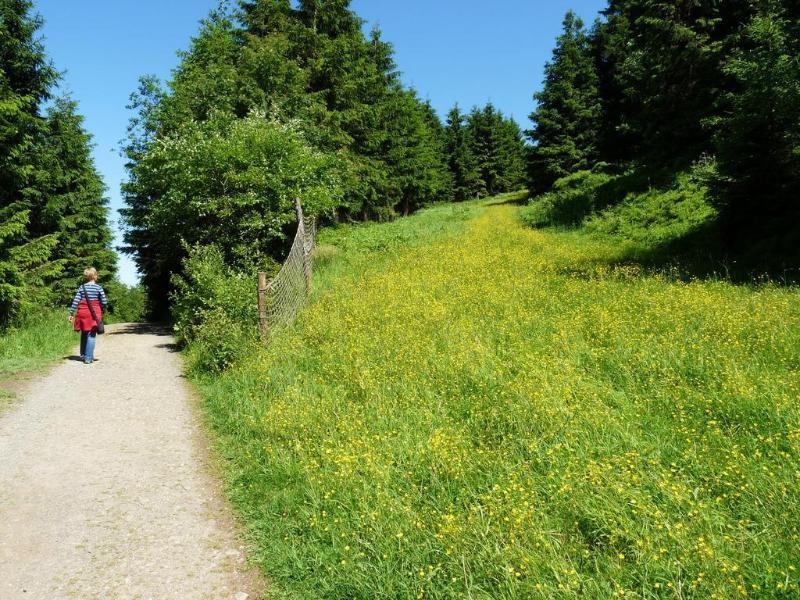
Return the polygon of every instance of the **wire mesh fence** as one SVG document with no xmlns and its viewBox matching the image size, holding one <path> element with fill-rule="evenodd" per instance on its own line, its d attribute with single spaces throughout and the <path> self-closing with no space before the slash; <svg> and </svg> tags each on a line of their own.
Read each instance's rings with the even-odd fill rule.
<svg viewBox="0 0 800 600">
<path fill-rule="evenodd" d="M 294 200 L 298 218 L 298 228 L 291 249 L 280 270 L 275 277 L 268 281 L 265 273 L 259 273 L 258 291 L 259 301 L 259 324 L 262 336 L 266 337 L 278 329 L 291 325 L 307 302 L 312 289 L 313 252 L 316 240 L 316 219 L 303 214 L 302 206 L 299 200 Z"/>
</svg>

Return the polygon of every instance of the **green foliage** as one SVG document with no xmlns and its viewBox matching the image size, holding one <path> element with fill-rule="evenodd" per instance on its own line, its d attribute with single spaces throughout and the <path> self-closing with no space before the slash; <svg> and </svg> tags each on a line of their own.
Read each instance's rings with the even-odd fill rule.
<svg viewBox="0 0 800 600">
<path fill-rule="evenodd" d="M 453 196 L 455 200 L 460 201 L 471 199 L 480 193 L 480 176 L 477 157 L 473 153 L 473 143 L 469 136 L 469 131 L 465 126 L 465 117 L 461 112 L 457 103 L 447 115 L 446 138 L 446 155 L 448 159 L 448 167 L 453 179 Z"/>
<path fill-rule="evenodd" d="M 291 198 L 298 194 L 312 215 L 329 209 L 333 220 L 388 219 L 450 196 L 452 185 L 444 154 L 445 137 L 442 125 L 430 106 L 402 87 L 392 56 L 393 50 L 376 29 L 365 37 L 361 20 L 349 7 L 349 1 L 304 1 L 295 7 L 283 0 L 260 0 L 243 3 L 234 17 L 217 10 L 205 20 L 165 91 L 152 79 L 143 79 L 131 105 L 137 112 L 130 125 L 127 149 L 132 183 L 126 189 L 127 251 L 134 255 L 150 297 L 151 308 L 164 315 L 170 274 L 180 272 L 181 240 L 192 244 L 210 239 L 221 244 L 228 265 L 242 264 L 254 257 L 280 258 L 282 233 L 291 217 Z M 211 129 L 232 150 L 234 136 L 221 131 L 244 121 L 252 130 L 260 118 L 271 131 L 272 151 L 283 134 L 287 147 L 295 147 L 301 138 L 308 149 L 288 159 L 295 167 L 274 171 L 266 188 L 255 174 L 272 155 L 244 145 L 237 150 L 237 164 L 225 166 L 237 173 L 249 162 L 254 177 L 236 177 L 239 208 L 226 207 L 217 196 L 230 195 L 223 171 L 202 166 L 203 158 L 190 157 L 192 145 L 201 143 L 210 166 L 228 160 L 210 149 L 217 142 L 209 137 Z M 168 230 L 150 216 L 162 213 L 183 239 L 169 239 Z M 325 185 L 331 189 L 327 201 L 317 201 L 308 188 Z M 202 172 L 199 179 L 178 167 L 190 163 Z M 305 159 L 311 162 L 302 177 L 297 169 Z M 245 206 L 257 207 L 261 214 L 245 215 Z M 288 195 L 275 192 L 281 186 L 292 192 Z"/>
<path fill-rule="evenodd" d="M 144 321 L 146 314 L 146 292 L 141 284 L 130 286 L 116 280 L 112 280 L 104 284 L 104 288 L 109 299 L 109 307 L 108 312 L 110 319 L 118 323 L 135 323 Z"/>
<path fill-rule="evenodd" d="M 710 149 L 710 132 L 705 126 L 705 120 L 715 114 L 717 100 L 725 82 L 720 67 L 722 59 L 731 48 L 731 36 L 752 13 L 753 2 L 674 2 L 647 0 L 610 0 L 605 13 L 606 20 L 598 25 L 595 32 L 601 94 L 603 103 L 603 137 L 597 142 L 603 150 L 602 160 L 612 161 L 620 159 L 646 161 L 652 164 L 667 161 L 686 166 Z"/>
<path fill-rule="evenodd" d="M 31 221 L 36 225 L 29 228 L 32 235 L 56 234 L 59 240 L 51 258 L 63 267 L 59 277 L 49 282 L 57 302 L 62 303 L 71 300 L 76 281 L 80 281 L 84 270 L 89 267 L 97 268 L 104 280 L 114 279 L 117 269 L 117 257 L 111 247 L 112 234 L 108 224 L 108 201 L 104 196 L 105 186 L 94 165 L 91 155 L 91 137 L 83 128 L 83 117 L 77 114 L 77 103 L 67 98 L 56 98 L 47 115 L 47 132 L 37 156 L 42 168 L 38 185 L 42 198 Z"/>
<path fill-rule="evenodd" d="M 584 219 L 597 210 L 601 205 L 599 191 L 603 185 L 612 180 L 611 176 L 601 173 L 594 173 L 590 171 L 580 171 L 558 180 L 554 183 L 550 192 L 534 198 L 522 215 L 524 220 L 534 226 L 573 226 L 580 225 Z"/>
<path fill-rule="evenodd" d="M 705 220 L 708 201 L 715 205 L 718 224 L 709 226 L 708 250 L 778 273 L 794 272 L 800 263 L 798 230 L 800 181 L 800 34 L 797 0 L 766 0 L 762 2 L 666 2 L 650 0 L 612 0 L 588 36 L 575 16 L 568 14 L 563 35 L 558 39 L 553 62 L 547 65 L 544 90 L 535 96 L 540 103 L 533 115 L 530 188 L 541 194 L 557 179 L 603 164 L 602 172 L 627 174 L 598 188 L 599 202 L 581 193 L 556 195 L 536 200 L 527 217 L 536 223 L 579 223 L 585 210 L 599 210 L 625 201 L 625 209 L 600 228 L 622 231 L 628 222 L 659 221 L 674 213 L 674 232 L 668 225 L 662 233 L 668 237 L 681 230 L 692 231 L 691 223 Z M 715 173 L 703 183 L 711 191 L 688 189 L 679 181 L 680 175 L 698 161 L 716 163 Z M 653 178 L 644 189 L 640 184 L 643 174 Z"/>
<path fill-rule="evenodd" d="M 51 86 L 57 81 L 57 73 L 49 63 L 37 35 L 42 23 L 41 19 L 30 15 L 32 4 L 29 0 L 0 0 L 0 209 L 14 202 L 32 202 L 36 200 L 38 192 L 32 185 L 37 167 L 35 160 L 35 147 L 44 130 L 44 121 L 39 113 L 40 104 L 49 98 Z"/>
<path fill-rule="evenodd" d="M 530 116 L 535 126 L 527 133 L 534 145 L 529 152 L 528 180 L 529 189 L 535 192 L 545 191 L 558 179 L 574 172 L 590 168 L 597 159 L 597 139 L 599 130 L 600 100 L 598 89 L 598 79 L 591 51 L 590 41 L 581 20 L 570 10 L 566 15 L 563 24 L 564 31 L 557 40 L 552 61 L 545 66 L 545 77 L 543 89 L 535 95 L 538 106 Z"/>
<path fill-rule="evenodd" d="M 464 180 L 462 184 L 464 194 L 468 198 L 491 196 L 517 190 L 524 186 L 524 165 L 525 149 L 520 128 L 513 119 L 507 118 L 490 103 L 482 108 L 474 107 L 467 117 L 462 141 L 468 148 L 462 151 L 463 156 L 451 158 L 451 163 L 455 158 L 464 161 L 463 167 L 469 170 L 460 174 Z M 450 135 L 457 135 L 454 130 Z M 454 145 L 454 152 L 459 149 Z"/>
<path fill-rule="evenodd" d="M 41 304 L 51 299 L 44 286 L 45 281 L 51 280 L 61 272 L 59 265 L 50 260 L 58 241 L 55 235 L 44 236 L 31 240 L 27 239 L 27 229 L 29 222 L 29 211 L 23 209 L 21 203 L 0 207 L 0 332 L 32 309 L 38 310 Z"/>
<path fill-rule="evenodd" d="M 533 227 L 562 226 L 572 227 L 582 226 L 584 231 L 597 235 L 613 237 L 619 241 L 632 243 L 640 250 L 654 251 L 665 248 L 713 223 L 717 216 L 717 210 L 713 207 L 706 182 L 715 176 L 715 165 L 711 162 L 698 163 L 690 172 L 680 173 L 671 183 L 658 187 L 643 185 L 641 174 L 631 173 L 615 176 L 607 174 L 582 171 L 556 181 L 551 191 L 533 199 L 521 213 L 521 218 Z"/>
<path fill-rule="evenodd" d="M 799 238 L 797 223 L 800 218 L 800 62 L 800 33 L 796 9 L 792 13 L 788 3 L 770 1 L 762 3 L 760 10 L 737 39 L 737 47 L 724 62 L 723 71 L 733 82 L 720 103 L 724 110 L 714 122 L 719 175 L 712 184 L 715 202 L 722 212 L 728 246 L 772 261 L 780 267 L 800 265 Z"/>
<path fill-rule="evenodd" d="M 293 124 L 283 124 L 256 113 L 242 119 L 214 112 L 208 120 L 188 122 L 176 133 L 159 139 L 131 170 L 131 180 L 125 188 L 128 207 L 121 212 L 128 228 L 125 239 L 130 248 L 138 252 L 137 262 L 150 296 L 154 313 L 163 315 L 171 274 L 180 273 L 185 246 L 219 243 L 227 264 L 245 268 L 281 252 L 287 239 L 286 233 L 295 221 L 294 198 L 301 198 L 307 215 L 319 215 L 331 212 L 339 197 L 336 162 L 332 157 L 310 148 Z"/>
<path fill-rule="evenodd" d="M 106 222 L 107 210 L 103 185 L 90 157 L 91 138 L 85 131 L 74 102 L 59 97 L 51 106 L 46 116 L 39 114 L 43 104 L 50 96 L 59 76 L 47 59 L 37 35 L 42 23 L 40 18 L 31 15 L 31 3 L 25 0 L 0 0 L 0 328 L 8 326 L 34 307 L 67 300 L 72 292 L 72 281 L 90 264 L 112 276 L 116 269 L 116 257 L 110 247 L 111 234 Z"/>
<path fill-rule="evenodd" d="M 653 189 L 639 194 L 631 193 L 619 204 L 589 217 L 585 222 L 587 232 L 618 237 L 638 244 L 645 248 L 657 248 L 685 237 L 713 221 L 717 214 L 711 204 L 706 187 L 694 180 L 687 174 L 682 174 L 674 187 L 666 189 Z"/>
<path fill-rule="evenodd" d="M 216 245 L 193 247 L 184 261 L 181 275 L 174 275 L 173 312 L 176 337 L 181 344 L 190 344 L 189 359 L 191 367 L 200 371 L 221 371 L 233 365 L 247 349 L 248 344 L 252 342 L 257 328 L 257 316 L 255 302 L 255 272 L 252 276 L 232 269 L 225 264 L 224 252 Z"/>
</svg>

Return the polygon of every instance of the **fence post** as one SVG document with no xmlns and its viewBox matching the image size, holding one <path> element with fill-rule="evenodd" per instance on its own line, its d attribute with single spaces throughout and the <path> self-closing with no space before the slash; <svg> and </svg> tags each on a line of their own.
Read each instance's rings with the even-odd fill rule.
<svg viewBox="0 0 800 600">
<path fill-rule="evenodd" d="M 301 203 L 299 198 L 295 198 L 295 205 L 298 222 L 298 232 L 302 241 L 303 259 L 303 267 L 306 295 L 309 296 L 312 290 L 312 273 L 311 258 L 308 251 L 307 234 L 305 227 L 305 221 Z"/>
<path fill-rule="evenodd" d="M 268 326 L 266 306 L 267 276 L 265 272 L 258 272 L 258 302 L 259 324 L 259 330 L 262 338 L 266 338 L 268 334 Z"/>
</svg>

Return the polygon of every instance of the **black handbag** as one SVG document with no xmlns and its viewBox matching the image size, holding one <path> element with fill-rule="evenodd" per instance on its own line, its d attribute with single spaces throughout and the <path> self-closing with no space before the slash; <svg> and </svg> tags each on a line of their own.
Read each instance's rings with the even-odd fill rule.
<svg viewBox="0 0 800 600">
<path fill-rule="evenodd" d="M 97 334 L 104 334 L 105 330 L 104 325 L 102 319 L 98 319 L 93 307 L 88 297 L 88 294 L 86 290 L 85 285 L 81 285 L 83 292 L 85 298 L 91 315 L 97 324 Z"/>
</svg>

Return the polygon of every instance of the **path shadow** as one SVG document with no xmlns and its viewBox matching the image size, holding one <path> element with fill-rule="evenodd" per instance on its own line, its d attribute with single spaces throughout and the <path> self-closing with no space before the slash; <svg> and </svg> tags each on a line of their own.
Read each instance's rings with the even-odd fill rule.
<svg viewBox="0 0 800 600">
<path fill-rule="evenodd" d="M 162 343 L 164 344 L 159 344 L 154 347 L 158 348 L 162 348 L 166 349 L 171 352 L 179 352 L 180 350 L 179 346 L 177 344 L 173 343 Z"/>
<path fill-rule="evenodd" d="M 527 204 L 530 198 L 530 194 L 525 190 L 519 190 L 521 191 L 501 194 L 486 201 L 486 206 L 493 206 L 512 205 L 521 206 Z"/>
<path fill-rule="evenodd" d="M 124 334 L 147 335 L 155 335 L 168 337 L 173 334 L 167 325 L 158 323 L 125 323 L 123 324 L 115 324 L 110 326 L 110 330 L 107 335 L 120 335 Z"/>
</svg>

